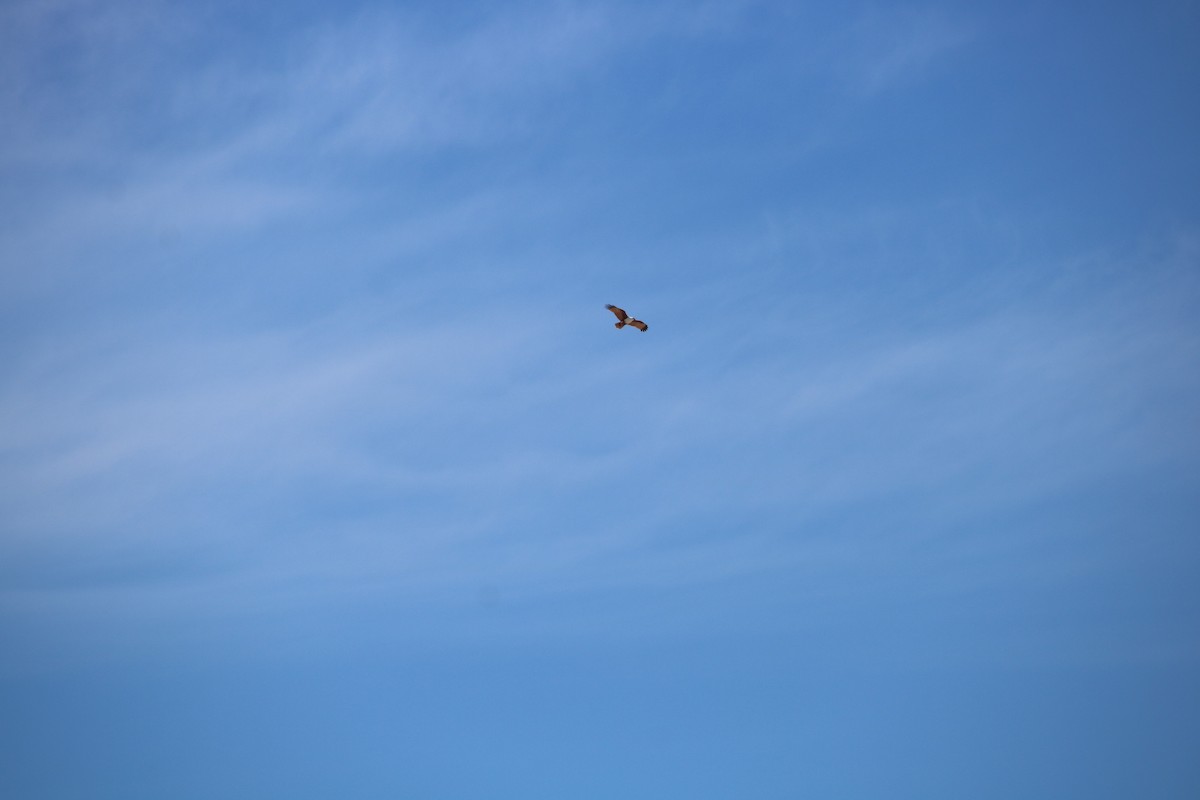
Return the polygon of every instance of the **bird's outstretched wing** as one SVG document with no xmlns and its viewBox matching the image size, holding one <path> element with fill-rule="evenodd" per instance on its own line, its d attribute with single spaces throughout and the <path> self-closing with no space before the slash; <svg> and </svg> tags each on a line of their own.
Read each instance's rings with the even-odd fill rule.
<svg viewBox="0 0 1200 800">
<path fill-rule="evenodd" d="M 648 330 L 648 326 L 645 322 L 635 319 L 628 323 L 628 324 L 638 329 L 642 332 L 646 332 Z"/>
<path fill-rule="evenodd" d="M 610 304 L 606 304 L 606 308 L 616 315 L 617 319 L 623 322 L 628 316 L 624 310 L 615 306 Z"/>
</svg>

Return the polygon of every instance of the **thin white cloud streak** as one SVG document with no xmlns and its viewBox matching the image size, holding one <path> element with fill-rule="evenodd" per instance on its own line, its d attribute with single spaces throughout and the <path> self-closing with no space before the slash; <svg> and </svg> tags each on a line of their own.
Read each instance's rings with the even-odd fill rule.
<svg viewBox="0 0 1200 800">
<path fill-rule="evenodd" d="M 862 13 L 853 27 L 838 41 L 835 53 L 829 53 L 834 72 L 855 92 L 867 97 L 909 85 L 928 73 L 934 63 L 949 57 L 972 42 L 978 34 L 974 26 L 960 19 L 952 18 L 939 9 L 927 8 L 881 8 L 875 7 Z"/>
<path fill-rule="evenodd" d="M 6 295 L 17 298 L 23 290 L 57 288 L 55 274 L 93 264 L 98 249 L 149 237 L 182 237 L 192 244 L 254 231 L 276 222 L 304 223 L 347 213 L 356 202 L 337 176 L 341 168 L 395 154 L 420 158 L 447 148 L 478 148 L 526 140 L 551 123 L 557 98 L 590 73 L 603 70 L 623 51 L 662 37 L 702 35 L 726 16 L 684 6 L 651 12 L 573 4 L 534 5 L 487 17 L 463 31 L 443 32 L 426 20 L 373 8 L 333 24 L 297 29 L 262 53 L 212 53 L 199 44 L 208 32 L 199 13 L 149 2 L 115 13 L 99 4 L 69 3 L 54 11 L 23 5 L 10 14 L 16 27 L 3 109 L 20 127 L 0 136 L 0 167 L 18 176 L 34 168 L 61 178 L 18 185 L 0 239 Z M 54 92 L 41 87 L 47 31 L 88 65 L 69 68 Z M 189 53 L 199 66 L 182 63 L 176 52 Z M 451 199 L 451 206 L 475 203 L 470 197 Z M 501 201 L 516 210 L 520 198 Z"/>
<path fill-rule="evenodd" d="M 7 101 L 16 118 L 29 120 L 34 138 L 79 140 L 79 131 L 62 130 L 64 109 L 30 107 L 26 104 L 78 94 L 89 101 L 71 112 L 86 117 L 82 138 L 90 141 L 89 160 L 142 159 L 155 155 L 160 147 L 130 138 L 140 125 L 160 125 L 193 150 L 165 155 L 230 162 L 284 153 L 306 156 L 435 148 L 450 145 L 479 145 L 537 132 L 536 118 L 579 78 L 604 69 L 624 50 L 664 38 L 708 35 L 737 15 L 727 9 L 716 15 L 709 4 L 666 6 L 656 10 L 572 3 L 524 4 L 485 16 L 463 30 L 448 32 L 414 14 L 371 6 L 338 19 L 295 28 L 264 52 L 201 53 L 199 67 L 177 63 L 178 39 L 201 41 L 209 33 L 200 14 L 149 1 L 139 4 L 66 3 L 55 14 L 26 3 L 11 14 Z M 56 92 L 44 92 L 38 69 L 50 33 L 87 61 L 90 69 L 70 70 Z M 157 94 L 153 107 L 131 108 L 130 96 Z M 139 68 L 146 59 L 158 63 L 165 75 L 148 74 Z M 22 153 L 9 142 L 3 154 Z"/>
<path fill-rule="evenodd" d="M 378 413 L 384 405 L 400 414 L 424 413 L 439 406 L 458 385 L 490 380 L 499 352 L 516 350 L 526 333 L 497 334 L 498 322 L 490 320 L 458 329 L 362 332 L 348 342 L 324 325 L 307 331 L 195 342 L 157 338 L 158 331 L 148 333 L 145 341 L 124 341 L 99 348 L 100 355 L 78 342 L 64 348 L 73 354 L 66 363 L 55 363 L 55 347 L 26 355 L 27 366 L 8 379 L 11 392 L 5 405 L 5 445 L 15 450 L 56 438 L 74 439 L 78 443 L 27 474 L 51 482 L 66 482 L 108 469 L 131 457 L 191 462 L 207 453 L 245 444 L 252 449 L 284 431 L 320 434 L 320 421 L 362 409 Z M 263 448 L 261 457 L 270 459 L 270 448 Z"/>
</svg>

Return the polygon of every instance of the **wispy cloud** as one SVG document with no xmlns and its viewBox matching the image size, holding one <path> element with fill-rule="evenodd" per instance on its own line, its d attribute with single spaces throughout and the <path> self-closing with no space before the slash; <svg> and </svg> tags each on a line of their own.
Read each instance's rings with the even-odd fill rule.
<svg viewBox="0 0 1200 800">
<path fill-rule="evenodd" d="M 148 1 L 118 12 L 94 3 L 18 4 L 7 12 L 12 23 L 0 112 L 16 124 L 0 133 L 0 168 L 8 174 L 0 248 L 8 297 L 30 284 L 45 285 L 55 273 L 92 261 L 98 250 L 152 237 L 174 237 L 198 244 L 281 221 L 301 226 L 347 213 L 355 204 L 347 186 L 365 171 L 402 163 L 420 164 L 450 150 L 520 147 L 553 128 L 563 94 L 611 66 L 618 55 L 660 37 L 697 36 L 712 27 L 712 10 L 684 5 L 642 13 L 631 7 L 600 7 L 583 4 L 532 4 L 476 17 L 464 25 L 448 27 L 415 13 L 367 7 L 338 19 L 295 22 L 268 50 L 253 46 L 208 47 L 211 22 L 202 12 Z M 455 196 L 422 199 L 420 216 L 428 218 L 479 202 L 468 185 Z M 75 54 L 48 76 L 57 48 Z M 519 195 L 500 202 L 512 211 L 528 201 Z M 395 189 L 415 195 L 421 187 L 408 181 Z M 479 190 L 484 201 L 498 195 L 496 186 Z"/>
<path fill-rule="evenodd" d="M 459 318 L 410 332 L 369 313 L 317 321 L 305 329 L 200 342 L 141 336 L 30 352 L 3 392 L 5 516 L 15 528 L 4 545 L 18 562 L 45 548 L 76 547 L 77 556 L 119 563 L 129 541 L 144 552 L 185 547 L 212 554 L 241 541 L 255 556 L 176 583 L 106 588 L 82 584 L 18 589 L 25 605 L 39 593 L 97 601 L 109 590 L 131 597 L 169 592 L 177 613 L 236 609 L 238 592 L 272 591 L 281 603 L 415 592 L 420 596 L 497 583 L 518 594 L 568 594 L 603 586 L 698 583 L 804 565 L 821 577 L 881 531 L 864 529 L 832 547 L 824 528 L 855 508 L 917 497 L 924 508 L 884 549 L 913 546 L 963 514 L 1018 504 L 1195 450 L 1195 422 L 1188 403 L 1200 390 L 1184 367 L 1200 347 L 1177 301 L 1197 288 L 1171 270 L 1166 285 L 1120 296 L 1071 285 L 1081 301 L 1067 314 L 1047 296 L 1018 308 L 996 307 L 984 318 L 881 344 L 854 337 L 844 320 L 827 334 L 846 345 L 736 364 L 714 376 L 703 365 L 737 346 L 707 341 L 679 352 L 657 349 L 624 364 L 576 333 L 563 340 L 558 316 L 511 327 L 502 309 L 476 320 Z M 791 522 L 757 523 L 765 508 Z"/>
<path fill-rule="evenodd" d="M 903 86 L 922 77 L 936 62 L 949 56 L 975 39 L 977 32 L 971 24 L 934 8 L 885 8 L 875 7 L 866 10 L 851 29 L 838 41 L 836 54 L 830 54 L 834 70 L 857 92 L 869 96 Z"/>
<path fill-rule="evenodd" d="M 939 584 L 939 566 L 989 542 L 968 532 L 990 509 L 1021 509 L 1069 489 L 1196 454 L 1197 334 L 1189 319 L 1195 251 L 1046 258 L 969 203 L 788 212 L 781 201 L 747 226 L 721 220 L 680 240 L 644 235 L 632 264 L 609 264 L 620 243 L 580 247 L 596 208 L 628 199 L 579 182 L 574 171 L 521 175 L 506 158 L 555 123 L 559 100 L 655 37 L 707 35 L 730 19 L 707 5 L 654 13 L 561 3 L 481 18 L 454 29 L 377 8 L 330 25 L 298 25 L 270 52 L 199 53 L 193 70 L 157 52 L 173 70 L 153 78 L 115 60 L 126 32 L 76 21 L 72 36 L 95 42 L 116 82 L 74 74 L 69 95 L 96 88 L 95 106 L 38 101 L 14 78 L 4 99 L 33 126 L 4 140 L 3 169 L 52 164 L 26 202 L 5 196 L 14 211 L 0 240 L 14 329 L 0 383 L 0 602 L 11 620 L 239 618 L 249 608 L 338 608 L 369 601 L 421 614 L 495 587 L 507 597 L 563 602 L 604 592 L 635 596 L 778 577 L 781 596 L 852 595 L 863 581 L 888 579 L 892 594 Z M 971 30 L 935 14 L 877 12 L 861 19 L 831 66 L 858 101 L 903 85 L 970 40 Z M 465 151 L 502 153 L 500 174 L 421 182 L 415 175 Z M 636 293 L 652 318 L 646 338 L 615 336 L 600 304 Z M 949 592 L 1021 578 L 1015 551 Z M 152 15 L 134 23 L 162 33 L 161 50 L 193 29 Z M 89 293 L 101 292 L 108 305 L 73 315 L 59 304 L 85 309 Z M 168 250 L 146 244 L 172 231 L 184 243 Z M 131 104 L 151 95 L 162 103 L 147 114 Z M 640 274 L 649 261 L 663 261 L 653 281 Z"/>
</svg>

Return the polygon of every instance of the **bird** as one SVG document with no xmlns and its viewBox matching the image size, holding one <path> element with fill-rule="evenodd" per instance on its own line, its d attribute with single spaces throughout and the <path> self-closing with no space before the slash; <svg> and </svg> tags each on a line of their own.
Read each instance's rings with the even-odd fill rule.
<svg viewBox="0 0 1200 800">
<path fill-rule="evenodd" d="M 627 325 L 637 328 L 642 332 L 648 331 L 648 325 L 644 322 L 630 317 L 623 309 L 607 303 L 605 307 L 615 315 L 619 321 L 615 324 L 615 328 L 620 329 Z"/>
</svg>

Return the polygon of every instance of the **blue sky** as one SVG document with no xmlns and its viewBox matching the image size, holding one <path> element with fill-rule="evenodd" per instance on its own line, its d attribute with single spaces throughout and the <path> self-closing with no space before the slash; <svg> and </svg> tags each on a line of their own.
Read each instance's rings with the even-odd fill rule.
<svg viewBox="0 0 1200 800">
<path fill-rule="evenodd" d="M 1192 797 L 1200 788 L 1200 543 L 1200 104 L 1200 7 L 1195 2 L 922 4 L 721 2 L 307 3 L 9 0 L 0 7 L 0 776 L 0 795 L 24 798 Z M 650 332 L 615 331 L 605 302 L 648 321 Z"/>
</svg>

